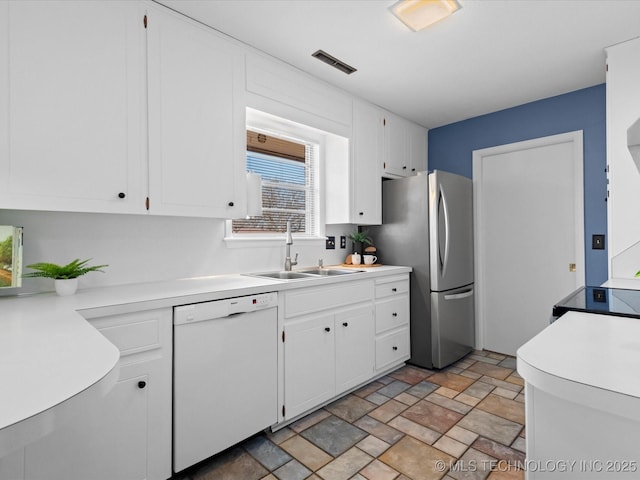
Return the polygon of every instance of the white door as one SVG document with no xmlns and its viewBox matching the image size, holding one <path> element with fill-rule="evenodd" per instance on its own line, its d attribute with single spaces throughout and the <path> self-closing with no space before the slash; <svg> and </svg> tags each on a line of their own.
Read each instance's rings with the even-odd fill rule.
<svg viewBox="0 0 640 480">
<path fill-rule="evenodd" d="M 553 305 L 584 283 L 583 168 L 582 132 L 579 131 L 475 151 L 473 155 L 476 279 L 477 301 L 477 347 L 489 350 L 514 355 L 517 349 L 547 326 Z"/>
</svg>

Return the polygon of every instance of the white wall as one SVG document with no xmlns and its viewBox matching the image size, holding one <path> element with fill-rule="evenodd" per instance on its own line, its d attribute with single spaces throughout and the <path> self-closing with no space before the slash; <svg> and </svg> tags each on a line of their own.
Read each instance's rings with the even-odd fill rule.
<svg viewBox="0 0 640 480">
<path fill-rule="evenodd" d="M 196 218 L 28 211 L 0 210 L 0 224 L 24 226 L 24 265 L 44 261 L 56 263 L 67 263 L 75 258 L 92 258 L 92 263 L 109 265 L 104 273 L 91 273 L 80 278 L 80 288 L 168 280 L 188 277 L 282 269 L 285 251 L 284 240 L 276 246 L 257 248 L 228 248 L 224 240 L 225 220 Z M 339 235 L 351 232 L 355 228 L 350 225 L 327 225 L 326 234 L 336 236 L 337 250 L 297 243 L 292 246 L 292 254 L 299 252 L 299 266 L 313 266 L 323 257 L 325 266 L 342 263 L 352 245 L 348 240 L 348 249 L 339 249 Z M 27 279 L 18 293 L 54 290 L 50 279 Z M 5 290 L 2 294 L 16 294 L 15 290 Z"/>
</svg>

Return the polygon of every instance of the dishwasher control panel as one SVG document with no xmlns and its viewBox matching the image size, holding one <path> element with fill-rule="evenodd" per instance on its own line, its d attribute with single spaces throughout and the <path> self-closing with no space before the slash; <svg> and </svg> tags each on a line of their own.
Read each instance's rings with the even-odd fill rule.
<svg viewBox="0 0 640 480">
<path fill-rule="evenodd" d="M 174 308 L 174 325 L 178 325 L 226 317 L 238 314 L 254 312 L 260 310 L 277 307 L 278 298 L 276 292 L 265 293 L 225 299 L 188 305 L 180 306 Z"/>
</svg>

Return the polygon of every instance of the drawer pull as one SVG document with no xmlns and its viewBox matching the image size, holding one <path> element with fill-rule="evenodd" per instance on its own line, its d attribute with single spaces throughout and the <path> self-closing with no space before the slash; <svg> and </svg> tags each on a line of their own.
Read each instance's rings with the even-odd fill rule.
<svg viewBox="0 0 640 480">
<path fill-rule="evenodd" d="M 123 199 L 127 196 L 126 195 L 124 192 L 120 192 L 119 194 L 118 192 L 118 198 Z"/>
<path fill-rule="evenodd" d="M 233 207 L 234 206 L 234 202 L 232 201 L 230 202 L 228 202 L 228 206 L 231 207 Z"/>
<path fill-rule="evenodd" d="M 146 382 L 144 381 L 139 381 L 137 385 L 139 389 L 144 389 L 146 386 Z"/>
<path fill-rule="evenodd" d="M 343 322 L 342 326 L 343 325 L 345 327 L 349 326 L 348 325 L 348 322 Z"/>
<path fill-rule="evenodd" d="M 397 292 L 397 288 L 393 287 L 392 290 L 392 292 Z"/>
<path fill-rule="evenodd" d="M 393 312 L 392 315 L 393 317 L 397 317 L 398 315 L 398 313 L 397 312 Z"/>
<path fill-rule="evenodd" d="M 325 327 L 325 329 L 323 329 L 327 332 L 330 332 L 331 330 L 331 328 L 329 327 Z"/>
<path fill-rule="evenodd" d="M 393 346 L 392 348 L 395 352 L 396 350 L 397 352 L 398 348 L 397 346 Z"/>
</svg>

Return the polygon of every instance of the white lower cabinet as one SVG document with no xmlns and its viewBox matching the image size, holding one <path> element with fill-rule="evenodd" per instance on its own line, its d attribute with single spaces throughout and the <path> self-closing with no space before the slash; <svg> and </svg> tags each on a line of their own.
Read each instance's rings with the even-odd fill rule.
<svg viewBox="0 0 640 480">
<path fill-rule="evenodd" d="M 284 293 L 285 313 L 283 332 L 284 394 L 281 420 L 291 419 L 368 380 L 373 374 L 374 355 L 373 346 L 374 330 L 373 281 L 343 283 L 325 287 L 305 288 Z M 308 313 L 308 308 L 302 308 L 313 303 L 318 312 Z"/>
<path fill-rule="evenodd" d="M 409 274 L 379 278 L 376 282 L 375 293 L 376 316 L 375 329 L 375 372 L 382 372 L 395 365 L 402 363 L 410 358 L 410 331 L 409 327 L 410 313 L 409 286 Z"/>
<path fill-rule="evenodd" d="M 341 393 L 370 379 L 373 373 L 372 362 L 374 355 L 374 345 L 371 341 L 374 337 L 374 326 L 373 309 L 371 305 L 364 306 L 348 310 L 335 315 L 335 352 L 336 366 L 335 370 L 336 388 L 336 394 Z"/>
<path fill-rule="evenodd" d="M 334 319 L 332 314 L 323 314 L 310 316 L 286 325 L 284 346 L 285 356 L 284 372 L 285 380 L 285 398 L 283 414 L 286 418 L 291 418 L 312 408 L 331 398 L 335 395 L 335 346 Z"/>
<path fill-rule="evenodd" d="M 73 420 L 51 434 L 25 448 L 24 453 L 24 478 L 30 480 L 66 480 L 73 479 L 112 480 L 116 479 L 139 480 L 164 480 L 171 477 L 171 417 L 172 319 L 171 308 L 96 318 L 89 321 L 121 350 L 119 381 L 105 398 L 98 403 L 85 405 Z"/>
<path fill-rule="evenodd" d="M 407 274 L 380 277 L 375 282 L 371 281 L 340 283 L 325 287 L 303 288 L 284 292 L 280 317 L 283 327 L 282 346 L 283 378 L 281 422 L 287 422 L 358 386 L 403 364 L 410 357 L 409 331 L 409 278 Z"/>
</svg>

